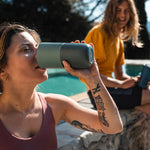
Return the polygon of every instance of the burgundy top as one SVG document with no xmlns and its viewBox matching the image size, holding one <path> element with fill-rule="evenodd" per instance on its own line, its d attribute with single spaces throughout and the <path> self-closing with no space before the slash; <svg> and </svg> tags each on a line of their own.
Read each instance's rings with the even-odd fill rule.
<svg viewBox="0 0 150 150">
<path fill-rule="evenodd" d="M 40 98 L 43 109 L 43 118 L 42 125 L 40 130 L 36 135 L 31 138 L 20 138 L 16 137 L 10 133 L 8 131 L 0 120 L 0 150 L 57 150 L 57 142 L 55 128 L 55 123 L 51 109 L 44 98 L 39 94 L 39 98 Z"/>
</svg>

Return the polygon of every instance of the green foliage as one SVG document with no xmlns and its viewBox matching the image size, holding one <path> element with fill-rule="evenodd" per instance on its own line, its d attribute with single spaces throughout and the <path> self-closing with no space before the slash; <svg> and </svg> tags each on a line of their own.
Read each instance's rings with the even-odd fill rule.
<svg viewBox="0 0 150 150">
<path fill-rule="evenodd" d="M 14 0 L 10 1 L 6 0 L 4 0 L 0 2 L 0 23 L 5 22 L 18 22 L 35 29 L 40 33 L 42 40 L 42 41 L 69 42 L 73 40 L 79 39 L 80 40 L 84 39 L 84 38 L 88 31 L 91 27 L 92 22 L 89 22 L 87 17 L 80 15 L 82 14 L 78 11 L 72 11 L 72 7 L 71 3 L 67 0 Z"/>
</svg>

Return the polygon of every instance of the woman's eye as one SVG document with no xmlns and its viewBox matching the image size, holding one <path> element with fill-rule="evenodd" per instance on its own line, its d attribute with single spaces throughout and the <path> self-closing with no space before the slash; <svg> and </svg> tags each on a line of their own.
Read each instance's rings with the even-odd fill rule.
<svg viewBox="0 0 150 150">
<path fill-rule="evenodd" d="M 34 47 L 33 47 L 29 45 L 23 45 L 20 50 L 20 53 L 27 54 L 33 54 L 34 52 Z"/>
<path fill-rule="evenodd" d="M 33 52 L 33 49 L 27 48 L 25 48 L 24 51 L 25 53 L 29 53 Z"/>
<path fill-rule="evenodd" d="M 122 10 L 118 9 L 117 8 L 116 13 L 120 13 L 121 11 Z"/>
<path fill-rule="evenodd" d="M 130 10 L 125 10 L 125 14 L 126 14 L 130 13 Z"/>
</svg>

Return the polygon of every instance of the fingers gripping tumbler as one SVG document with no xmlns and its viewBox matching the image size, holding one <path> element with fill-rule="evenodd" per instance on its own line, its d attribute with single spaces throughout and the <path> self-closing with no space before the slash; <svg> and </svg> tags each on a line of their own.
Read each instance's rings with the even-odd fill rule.
<svg viewBox="0 0 150 150">
<path fill-rule="evenodd" d="M 37 50 L 36 57 L 37 55 L 37 61 L 40 67 L 43 68 L 63 68 L 63 66 L 62 61 L 65 60 L 70 63 L 71 67 L 74 68 L 82 69 L 83 68 L 88 68 L 93 64 L 94 58 L 94 54 L 92 46 L 88 44 L 82 43 L 66 43 L 48 42 L 42 42 L 39 46 Z"/>
</svg>

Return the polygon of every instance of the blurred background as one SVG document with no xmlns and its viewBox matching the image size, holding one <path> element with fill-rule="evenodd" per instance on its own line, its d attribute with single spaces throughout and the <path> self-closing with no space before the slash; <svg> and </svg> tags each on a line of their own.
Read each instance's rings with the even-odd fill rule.
<svg viewBox="0 0 150 150">
<path fill-rule="evenodd" d="M 0 23 L 7 22 L 13 23 L 15 22 L 20 23 L 27 26 L 35 29 L 41 36 L 42 41 L 57 42 L 69 42 L 73 41 L 77 39 L 82 40 L 84 39 L 87 33 L 92 27 L 95 23 L 101 20 L 106 6 L 107 0 L 0 0 Z M 125 53 L 127 59 L 150 59 L 150 0 L 133 0 L 135 1 L 140 20 L 141 25 L 143 30 L 140 33 L 140 37 L 144 44 L 143 48 L 132 47 L 130 41 L 125 43 Z"/>
</svg>

